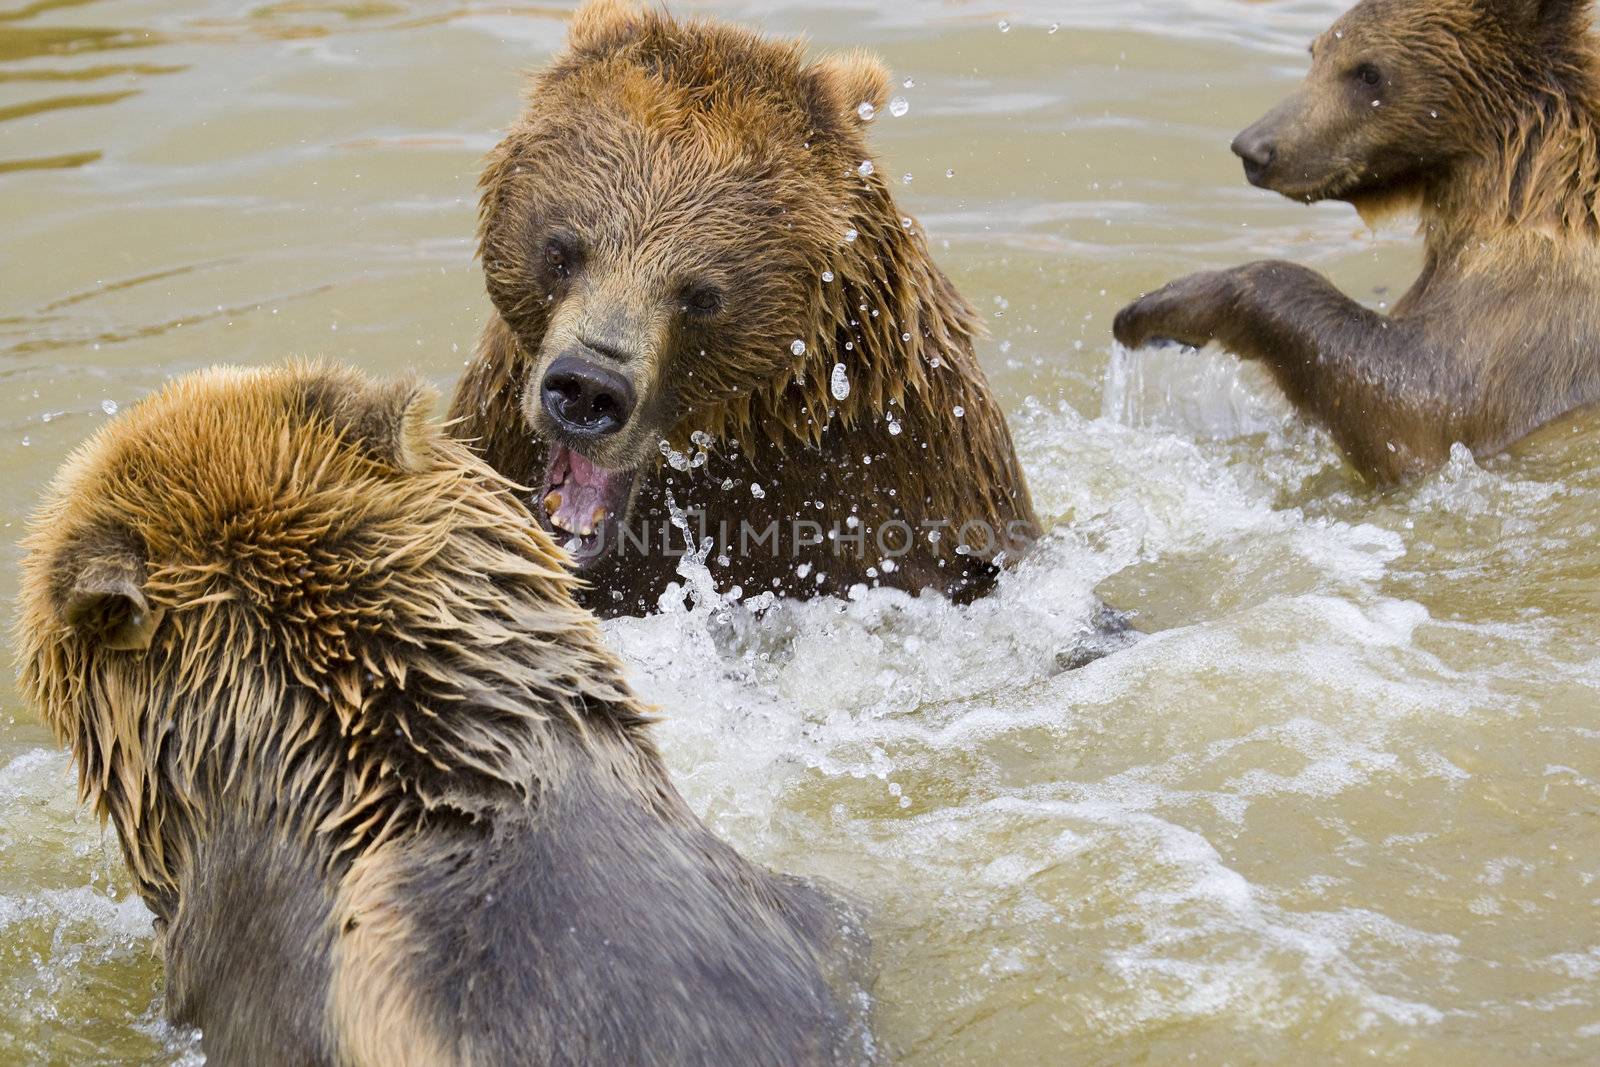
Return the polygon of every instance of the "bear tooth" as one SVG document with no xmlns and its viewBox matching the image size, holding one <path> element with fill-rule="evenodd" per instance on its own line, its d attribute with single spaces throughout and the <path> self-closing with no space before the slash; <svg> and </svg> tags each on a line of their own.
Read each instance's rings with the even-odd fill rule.
<svg viewBox="0 0 1600 1067">
<path fill-rule="evenodd" d="M 560 493 L 556 491 L 551 491 L 544 499 L 543 503 L 547 513 L 553 514 L 560 508 L 562 501 L 562 497 Z"/>
<path fill-rule="evenodd" d="M 604 520 L 606 516 L 606 510 L 604 506 L 597 506 L 591 518 L 591 522 L 593 526 L 598 527 Z"/>
</svg>

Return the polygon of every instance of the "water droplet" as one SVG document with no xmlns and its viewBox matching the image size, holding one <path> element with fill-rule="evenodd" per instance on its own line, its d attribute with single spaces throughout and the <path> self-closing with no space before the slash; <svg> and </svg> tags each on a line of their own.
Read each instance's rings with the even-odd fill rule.
<svg viewBox="0 0 1600 1067">
<path fill-rule="evenodd" d="M 902 183 L 908 185 L 912 183 L 913 179 L 913 175 L 908 172 L 902 176 Z"/>
<path fill-rule="evenodd" d="M 960 405 L 956 405 L 953 409 L 953 413 L 955 417 L 960 418 L 964 417 L 965 413 L 964 407 Z"/>
<path fill-rule="evenodd" d="M 869 160 L 863 160 L 857 168 L 858 172 L 863 176 L 869 176 L 873 174 L 875 170 L 874 164 Z"/>
<path fill-rule="evenodd" d="M 798 356 L 804 355 L 806 351 L 806 345 L 804 341 L 800 339 L 795 339 L 790 346 L 790 350 L 793 355 Z"/>
<path fill-rule="evenodd" d="M 831 283 L 834 279 L 834 273 L 830 270 L 822 272 L 821 278 L 824 283 Z"/>
<path fill-rule="evenodd" d="M 859 236 L 857 231 L 853 228 L 846 230 L 844 237 L 845 242 L 854 242 L 857 238 Z"/>
<path fill-rule="evenodd" d="M 897 436 L 902 433 L 902 428 L 899 422 L 892 420 L 888 421 L 888 432 L 892 435 Z"/>
<path fill-rule="evenodd" d="M 1375 108 L 1381 107 L 1382 102 L 1378 99 L 1374 99 L 1371 106 Z"/>
<path fill-rule="evenodd" d="M 1048 34 L 1054 34 L 1060 30 L 1060 22 L 1052 22 L 1048 29 Z"/>
<path fill-rule="evenodd" d="M 954 169 L 946 169 L 945 176 L 948 178 L 953 178 L 954 174 Z"/>
<path fill-rule="evenodd" d="M 108 416 L 117 414 L 118 409 L 118 405 L 116 401 L 108 398 L 103 400 L 100 405 L 103 412 Z"/>
<path fill-rule="evenodd" d="M 842 363 L 836 363 L 833 368 L 831 377 L 830 390 L 833 397 L 837 400 L 842 401 L 850 395 L 850 386 L 845 367 Z"/>
<path fill-rule="evenodd" d="M 1009 32 L 1011 27 L 1009 21 L 1003 19 L 998 22 L 998 30 L 1003 33 Z"/>
<path fill-rule="evenodd" d="M 875 106 L 870 101 L 864 101 L 858 106 L 857 111 L 858 117 L 865 122 L 869 122 L 874 119 L 876 112 Z"/>
<path fill-rule="evenodd" d="M 895 117 L 902 117 L 909 112 L 909 103 L 905 98 L 897 96 L 891 100 L 889 107 L 891 115 Z"/>
<path fill-rule="evenodd" d="M 750 486 L 750 491 L 752 496 L 757 499 L 761 499 L 765 497 L 765 492 L 759 483 L 752 482 Z"/>
</svg>

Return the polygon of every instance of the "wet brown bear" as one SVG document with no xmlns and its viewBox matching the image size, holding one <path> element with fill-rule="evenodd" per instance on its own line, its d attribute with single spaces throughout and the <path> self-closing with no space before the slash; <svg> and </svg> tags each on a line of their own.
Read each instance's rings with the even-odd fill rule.
<svg viewBox="0 0 1600 1067">
<path fill-rule="evenodd" d="M 1502 450 L 1544 423 L 1600 399 L 1600 67 L 1587 4 L 1578 0 L 1364 0 L 1313 45 L 1313 64 L 1304 86 L 1235 141 L 1250 182 L 1299 200 L 1342 199 L 1369 213 L 1400 206 L 1418 209 L 1427 246 L 1424 272 L 1388 318 L 1364 309 L 1307 269 L 1276 260 L 1184 278 L 1123 309 L 1115 324 L 1117 338 L 1131 347 L 1161 337 L 1197 346 L 1214 340 L 1247 358 L 1264 360 L 1294 404 L 1326 427 L 1362 473 L 1383 484 L 1435 469 L 1459 441 L 1481 456 Z"/>
<path fill-rule="evenodd" d="M 593 617 L 575 606 L 563 561 L 499 478 L 427 420 L 431 392 L 406 383 L 380 387 L 351 373 L 298 366 L 284 371 L 209 371 L 177 382 L 107 426 L 66 464 L 38 515 L 22 569 L 21 684 L 77 758 L 83 792 L 114 824 L 138 888 L 163 930 L 169 1015 L 201 1029 L 209 1062 L 220 1065 L 772 1064 L 853 1062 L 845 997 L 831 985 L 846 963 L 844 926 L 819 892 L 749 864 L 698 822 L 672 786 L 619 664 L 600 642 Z"/>
<path fill-rule="evenodd" d="M 801 45 L 710 22 L 684 22 L 616 0 L 591 0 L 572 20 L 569 49 L 534 81 L 527 110 L 493 154 L 482 180 L 480 250 L 495 311 L 452 405 L 458 429 L 502 473 L 534 489 L 534 508 L 569 547 L 604 612 L 651 610 L 675 572 L 685 541 L 713 537 L 712 566 L 722 585 L 795 596 L 841 592 L 860 581 L 974 596 L 1036 535 L 1036 519 L 1008 429 L 972 350 L 977 317 L 932 260 L 919 226 L 901 214 L 870 160 L 863 131 L 887 97 L 887 72 L 866 55 L 804 62 Z"/>
</svg>

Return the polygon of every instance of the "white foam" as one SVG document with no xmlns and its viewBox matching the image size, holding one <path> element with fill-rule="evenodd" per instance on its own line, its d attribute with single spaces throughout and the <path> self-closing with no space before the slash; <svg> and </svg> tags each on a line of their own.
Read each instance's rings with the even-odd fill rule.
<svg viewBox="0 0 1600 1067">
<path fill-rule="evenodd" d="M 87 885 L 63 889 L 48 889 L 24 897 L 0 895 L 0 930 L 5 930 L 25 922 L 46 922 L 59 926 L 66 924 L 86 924 L 98 939 L 112 939 L 128 942 L 150 938 L 152 915 L 137 897 L 116 898 L 105 891 Z"/>
</svg>

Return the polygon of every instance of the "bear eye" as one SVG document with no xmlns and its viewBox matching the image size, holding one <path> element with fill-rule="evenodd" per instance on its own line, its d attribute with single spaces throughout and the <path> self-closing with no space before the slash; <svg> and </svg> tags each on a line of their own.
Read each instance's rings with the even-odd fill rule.
<svg viewBox="0 0 1600 1067">
<path fill-rule="evenodd" d="M 686 290 L 682 301 L 683 309 L 690 314 L 708 316 L 716 313 L 722 307 L 722 294 L 716 287 L 708 285 L 697 285 Z"/>
<path fill-rule="evenodd" d="M 1362 63 L 1354 69 L 1353 76 L 1368 86 L 1377 86 L 1382 80 L 1382 74 L 1377 67 L 1369 63 Z"/>
<path fill-rule="evenodd" d="M 545 265 L 553 277 L 560 279 L 569 278 L 576 266 L 577 252 L 571 241 L 561 237 L 552 237 L 545 244 L 543 255 Z"/>
</svg>

